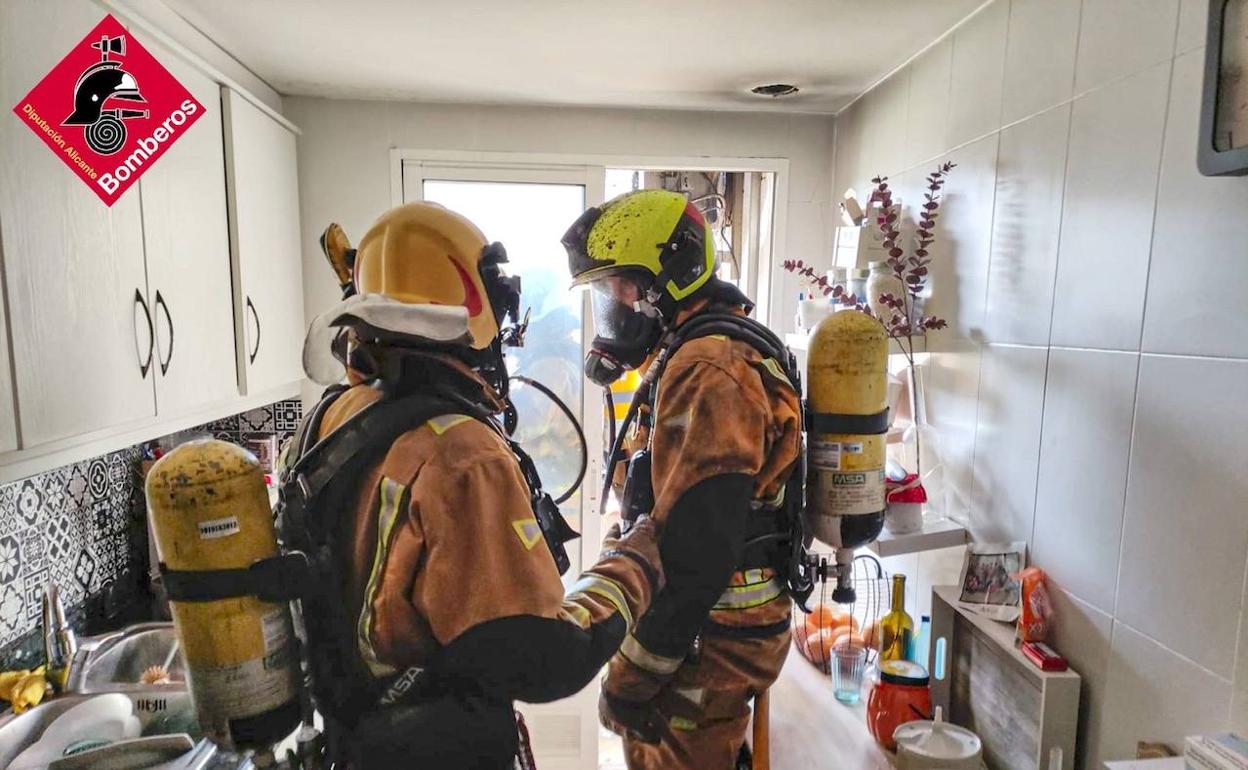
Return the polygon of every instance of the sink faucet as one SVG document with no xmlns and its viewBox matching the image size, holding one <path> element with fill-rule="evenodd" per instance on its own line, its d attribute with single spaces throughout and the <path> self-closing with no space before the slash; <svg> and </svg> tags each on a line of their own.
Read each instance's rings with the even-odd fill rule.
<svg viewBox="0 0 1248 770">
<path fill-rule="evenodd" d="M 65 692 L 73 659 L 78 647 L 77 640 L 74 632 L 67 622 L 63 603 L 60 597 L 59 590 L 55 583 L 49 583 L 45 587 L 42 599 L 42 616 L 44 640 L 44 647 L 48 679 L 55 684 L 59 694 Z"/>
</svg>

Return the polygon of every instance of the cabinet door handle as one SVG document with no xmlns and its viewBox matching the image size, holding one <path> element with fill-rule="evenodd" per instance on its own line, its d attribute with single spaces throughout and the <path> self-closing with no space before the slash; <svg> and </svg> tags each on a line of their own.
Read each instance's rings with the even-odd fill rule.
<svg viewBox="0 0 1248 770">
<path fill-rule="evenodd" d="M 256 331 L 253 349 L 249 354 L 249 363 L 254 364 L 260 348 L 261 332 L 261 326 L 259 317 L 255 306 L 249 295 L 246 299 L 246 306 L 250 311 L 255 323 L 255 327 Z"/>
<path fill-rule="evenodd" d="M 138 353 L 142 378 L 145 379 L 150 369 L 153 359 L 155 343 L 155 332 L 151 314 L 148 306 L 140 290 L 136 288 L 134 303 L 142 309 L 149 333 L 149 344 L 145 360 L 143 355 L 139 350 L 139 343 L 136 335 L 136 353 Z"/>
<path fill-rule="evenodd" d="M 155 302 L 157 309 L 163 310 L 167 323 L 169 335 L 169 345 L 167 353 L 164 360 L 160 361 L 160 369 L 162 377 L 166 375 L 172 358 L 174 347 L 174 329 L 170 311 L 167 304 L 159 289 L 156 294 L 156 300 Z"/>
</svg>

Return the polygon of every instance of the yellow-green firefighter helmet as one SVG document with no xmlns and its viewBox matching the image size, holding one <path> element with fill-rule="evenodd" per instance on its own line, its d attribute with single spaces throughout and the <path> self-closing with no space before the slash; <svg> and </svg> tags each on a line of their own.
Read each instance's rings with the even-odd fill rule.
<svg viewBox="0 0 1248 770">
<path fill-rule="evenodd" d="M 568 252 L 570 270 L 574 286 L 627 272 L 644 272 L 654 277 L 656 290 L 676 301 L 689 297 L 713 278 L 716 258 L 713 236 L 702 214 L 683 194 L 661 190 L 642 190 L 624 194 L 599 207 L 588 209 L 565 234 L 563 243 Z"/>
</svg>

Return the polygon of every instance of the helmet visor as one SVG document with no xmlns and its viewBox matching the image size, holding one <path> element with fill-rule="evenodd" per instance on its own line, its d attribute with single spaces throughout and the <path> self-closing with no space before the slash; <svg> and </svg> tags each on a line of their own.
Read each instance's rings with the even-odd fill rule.
<svg viewBox="0 0 1248 770">
<path fill-rule="evenodd" d="M 626 343 L 632 343 L 648 338 L 654 324 L 658 322 L 657 313 L 649 309 L 645 300 L 645 290 L 637 279 L 629 275 L 614 275 L 598 278 L 590 283 L 596 336 L 602 339 Z"/>
<path fill-rule="evenodd" d="M 561 240 L 567 252 L 569 271 L 573 279 L 573 284 L 577 285 L 589 280 L 591 272 L 614 266 L 614 261 L 595 259 L 588 252 L 589 233 L 602 214 L 601 207 L 591 207 L 584 212 L 565 233 Z"/>
</svg>

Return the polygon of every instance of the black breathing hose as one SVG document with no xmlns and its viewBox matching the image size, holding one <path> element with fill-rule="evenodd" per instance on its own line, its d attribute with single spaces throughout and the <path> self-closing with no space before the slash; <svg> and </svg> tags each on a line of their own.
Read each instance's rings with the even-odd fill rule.
<svg viewBox="0 0 1248 770">
<path fill-rule="evenodd" d="M 605 418 L 608 430 L 608 438 L 606 445 L 609 447 L 614 445 L 616 436 L 615 408 L 613 395 L 609 386 L 603 388 Z M 604 455 L 604 462 L 609 461 Z"/>
<path fill-rule="evenodd" d="M 575 482 L 562 494 L 554 499 L 555 504 L 561 504 L 570 498 L 581 486 L 587 473 L 589 456 L 587 440 L 579 422 L 570 408 L 549 388 L 543 384 L 533 379 L 523 375 L 511 375 L 508 379 L 519 381 L 536 389 L 552 401 L 569 420 L 576 431 L 580 446 L 581 462 L 579 471 Z"/>
</svg>

